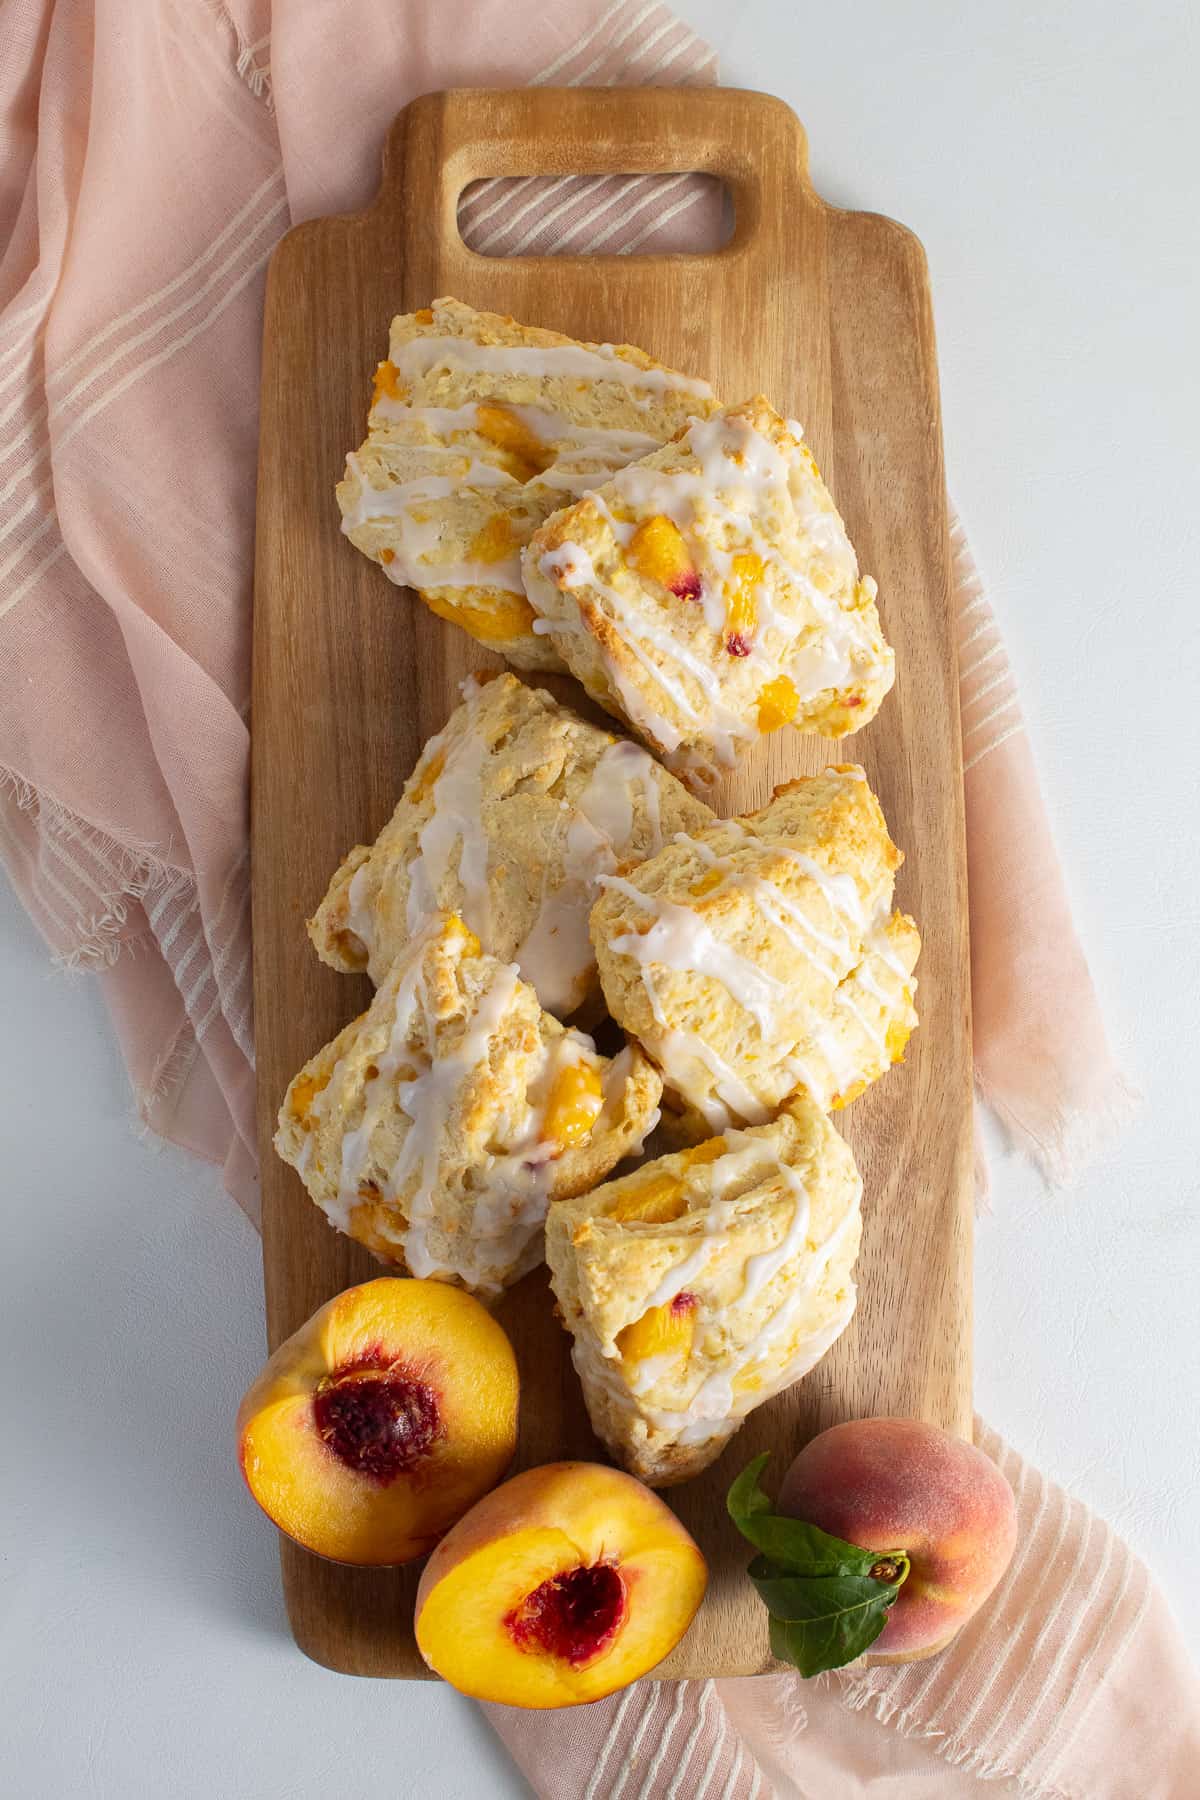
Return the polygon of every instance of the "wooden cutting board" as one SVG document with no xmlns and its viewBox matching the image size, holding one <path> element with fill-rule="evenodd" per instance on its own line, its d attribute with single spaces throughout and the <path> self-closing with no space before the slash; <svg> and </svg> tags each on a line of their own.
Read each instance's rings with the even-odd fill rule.
<svg viewBox="0 0 1200 1800">
<path fill-rule="evenodd" d="M 865 1178 L 865 1219 L 856 1320 L 810 1377 L 754 1415 L 705 1477 L 667 1495 L 708 1556 L 712 1580 L 702 1612 L 660 1675 L 746 1675 L 769 1666 L 765 1613 L 743 1573 L 748 1552 L 723 1513 L 727 1484 L 753 1454 L 770 1447 L 775 1481 L 808 1437 L 836 1420 L 879 1413 L 915 1415 L 970 1434 L 971 1065 L 962 780 L 937 374 L 926 265 L 920 243 L 890 219 L 828 208 L 808 185 L 806 135 L 778 100 L 731 90 L 453 92 L 419 99 L 399 116 L 387 142 L 380 196 L 367 213 L 303 223 L 283 240 L 271 261 L 265 313 L 254 635 L 253 758 L 253 907 L 265 1287 L 272 1348 L 339 1289 L 380 1272 L 373 1259 L 332 1230 L 270 1146 L 278 1105 L 291 1074 L 368 1002 L 366 982 L 324 968 L 309 948 L 303 927 L 346 848 L 379 832 L 422 745 L 454 708 L 461 678 L 496 659 L 392 585 L 341 536 L 333 491 L 347 453 L 363 436 L 374 364 L 386 354 L 390 318 L 443 295 L 593 341 L 630 341 L 675 368 L 706 376 L 727 402 L 763 391 L 784 414 L 800 418 L 867 570 L 876 576 L 899 677 L 878 718 L 833 759 L 862 761 L 907 859 L 896 896 L 922 927 L 918 1028 L 905 1063 L 839 1117 Z M 735 199 L 735 234 L 719 253 L 692 256 L 487 259 L 467 251 L 456 230 L 457 196 L 473 178 L 520 174 L 685 172 L 720 175 Z M 293 1633 L 309 1656 L 340 1670 L 368 1675 L 423 1676 L 410 1629 L 418 1569 L 362 1572 L 323 1561 L 282 1539 L 283 1576 Z M 516 1345 L 522 1375 L 521 1465 L 598 1454 L 542 1272 L 507 1295 L 498 1313 Z M 824 766 L 831 746 L 782 730 L 759 746 L 719 799 L 723 812 L 764 804 L 774 783 Z"/>
</svg>

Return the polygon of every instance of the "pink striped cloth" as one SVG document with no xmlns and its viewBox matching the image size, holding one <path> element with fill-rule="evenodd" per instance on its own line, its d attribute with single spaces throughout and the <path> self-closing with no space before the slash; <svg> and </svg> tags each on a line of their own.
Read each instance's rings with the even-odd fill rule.
<svg viewBox="0 0 1200 1800">
<path fill-rule="evenodd" d="M 554 1714 L 532 1715 L 496 1705 L 484 1709 L 538 1794 L 557 1800 L 826 1800 L 962 1800 L 986 1781 L 1027 1800 L 1191 1800 L 1200 1790 L 1200 1687 L 1166 1606 L 1143 1564 L 1107 1525 L 1023 1460 L 978 1418 L 974 1438 L 1013 1484 L 1020 1529 L 1015 1559 L 995 1595 L 946 1652 L 924 1663 L 842 1671 L 806 1682 L 791 1673 L 736 1680 L 642 1683 L 606 1701 Z"/>
<path fill-rule="evenodd" d="M 247 823 L 250 593 L 262 282 L 272 246 L 293 221 L 363 205 L 374 191 L 383 131 L 409 97 L 449 85 L 671 83 L 715 80 L 713 53 L 656 0 L 562 0 L 551 10 L 497 0 L 400 7 L 385 0 L 156 0 L 7 0 L 0 128 L 0 854 L 57 961 L 98 975 L 146 1126 L 222 1163 L 231 1192 L 256 1213 Z M 872 1671 L 800 1689 L 791 1679 L 637 1687 L 618 1701 L 559 1718 L 499 1718 L 498 1726 L 543 1794 L 592 1800 L 784 1793 L 913 1793 L 912 1758 L 940 1749 L 939 1772 L 1011 1773 L 1029 1794 L 1182 1795 L 1176 1770 L 1197 1750 L 1186 1666 L 1140 1563 L 1104 1528 L 980 1431 L 1016 1482 L 1027 1531 L 1005 1595 L 950 1653 L 924 1669 Z M 1063 1177 L 1130 1099 L 1112 1062 L 1048 833 L 1003 646 L 959 535 L 957 558 L 979 1088 L 1053 1178 Z M 493 251 L 684 246 L 715 200 L 711 183 L 679 175 L 659 182 L 590 178 L 483 183 L 466 198 L 462 228 L 472 246 Z"/>
</svg>

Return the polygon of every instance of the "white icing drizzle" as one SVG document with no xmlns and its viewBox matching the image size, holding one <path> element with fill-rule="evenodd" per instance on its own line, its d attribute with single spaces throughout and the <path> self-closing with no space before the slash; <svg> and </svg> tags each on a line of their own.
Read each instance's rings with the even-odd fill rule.
<svg viewBox="0 0 1200 1800">
<path fill-rule="evenodd" d="M 738 1140 L 708 1167 L 712 1196 L 705 1214 L 702 1239 L 697 1247 L 682 1262 L 668 1270 L 646 1301 L 646 1310 L 664 1305 L 690 1286 L 700 1275 L 715 1251 L 728 1242 L 724 1232 L 732 1217 L 732 1204 L 725 1201 L 724 1196 L 730 1187 L 751 1173 L 755 1163 L 763 1159 L 763 1146 L 755 1140 L 744 1138 L 741 1133 L 729 1132 L 730 1139 Z"/>
<path fill-rule="evenodd" d="M 576 542 L 566 541 L 540 558 L 538 571 L 550 584 L 568 589 L 587 584 L 606 604 L 608 621 L 638 663 L 690 724 L 702 726 L 722 765 L 733 765 L 735 739 L 752 735 L 752 730 L 725 705 L 720 674 L 692 651 L 667 624 L 659 626 L 651 616 L 635 612 L 618 591 L 601 580 L 588 553 Z M 679 747 L 683 733 L 645 700 L 629 683 L 621 669 L 595 640 L 608 677 L 618 691 L 628 718 L 668 752 Z M 699 687 L 710 709 L 709 717 L 703 718 L 677 679 L 672 679 L 672 666 L 685 671 Z M 549 622 L 552 631 L 560 628 L 557 621 Z"/>
<path fill-rule="evenodd" d="M 492 1136 L 498 1148 L 477 1172 L 470 1229 L 454 1235 L 449 1259 L 430 1242 L 439 1214 L 439 1175 L 449 1116 L 462 1087 L 488 1060 L 490 1048 L 513 1002 L 519 978 L 515 964 L 499 967 L 489 987 L 478 997 L 453 1050 L 439 1051 L 438 1022 L 430 1010 L 419 949 L 397 987 L 387 1046 L 374 1060 L 377 1074 L 362 1086 L 362 1109 L 358 1124 L 343 1134 L 337 1195 L 318 1199 L 333 1225 L 348 1232 L 370 1170 L 382 1200 L 400 1207 L 405 1225 L 393 1237 L 413 1275 L 423 1278 L 448 1269 L 475 1287 L 496 1289 L 498 1269 L 510 1280 L 537 1261 L 554 1160 L 563 1147 L 544 1137 L 545 1110 L 563 1065 L 585 1063 L 602 1071 L 602 1107 L 591 1131 L 617 1125 L 633 1064 L 630 1050 L 606 1064 L 585 1034 L 568 1030 L 541 1047 L 526 1070 L 523 1099 L 514 1118 L 498 1120 Z M 381 1123 L 397 1103 L 408 1125 L 398 1152 L 380 1182 L 373 1147 Z M 340 1059 L 310 1110 L 320 1115 L 325 1097 L 337 1087 L 344 1064 Z M 313 1139 L 308 1135 L 296 1163 L 303 1175 L 311 1162 Z M 421 1019 L 423 1045 L 415 1043 L 417 1019 Z M 645 1127 L 652 1131 L 659 1116 L 653 1112 Z"/>
<path fill-rule="evenodd" d="M 749 551 L 808 601 L 808 616 L 773 605 L 769 583 L 759 580 L 755 590 L 756 623 L 744 661 L 754 665 L 763 683 L 785 674 L 802 702 L 846 687 L 857 668 L 874 670 L 880 657 L 863 617 L 818 586 L 806 561 L 809 546 L 842 562 L 847 581 L 858 577 L 854 555 L 837 513 L 823 508 L 806 475 L 746 419 L 722 416 L 693 422 L 681 443 L 692 459 L 685 467 L 668 471 L 637 463 L 613 473 L 611 489 L 638 517 L 665 516 L 689 537 L 701 569 L 700 608 L 715 645 L 698 656 L 677 628 L 657 629 L 652 618 L 629 607 L 615 587 L 600 580 L 591 559 L 573 542 L 542 558 L 539 571 L 549 580 L 574 586 L 585 580 L 603 601 L 609 623 L 690 726 L 699 723 L 696 709 L 649 650 L 690 677 L 702 694 L 712 717 L 703 721 L 703 735 L 721 766 L 731 766 L 737 739 L 756 736 L 757 726 L 725 705 L 722 660 L 727 629 L 726 604 L 738 555 Z M 663 721 L 598 644 L 608 677 L 631 720 L 669 753 L 694 732 L 676 726 L 664 734 Z M 756 522 L 770 514 L 795 521 L 807 548 L 792 556 L 765 536 Z M 627 543 L 634 525 L 615 518 L 603 495 L 592 494 L 592 502 L 607 519 L 618 544 Z M 701 535 L 693 529 L 698 517 L 718 527 Z"/>
<path fill-rule="evenodd" d="M 738 1200 L 767 1180 L 778 1178 L 791 1193 L 792 1209 L 775 1245 L 745 1257 L 740 1295 L 724 1310 L 728 1314 L 751 1304 L 805 1255 L 802 1279 L 783 1283 L 765 1321 L 741 1349 L 706 1377 L 702 1372 L 683 1404 L 670 1408 L 653 1405 L 646 1396 L 665 1378 L 678 1375 L 679 1355 L 660 1355 L 630 1369 L 620 1365 L 615 1344 L 604 1348 L 580 1335 L 577 1363 L 581 1373 L 600 1383 L 623 1412 L 635 1408 L 651 1427 L 683 1445 L 697 1445 L 730 1433 L 733 1422 L 813 1368 L 848 1323 L 856 1304 L 853 1285 L 832 1320 L 820 1329 L 795 1338 L 798 1323 L 823 1274 L 858 1221 L 862 1182 L 857 1182 L 849 1205 L 821 1244 L 808 1249 L 812 1207 L 798 1171 L 774 1157 L 768 1147 L 748 1133 L 730 1133 L 733 1148 L 711 1165 L 712 1197 L 707 1200 L 701 1242 L 665 1274 L 645 1302 L 646 1309 L 667 1304 L 700 1280 L 712 1255 L 732 1244 L 731 1228 L 738 1214 Z M 782 1344 L 785 1358 L 775 1372 L 755 1390 L 735 1391 L 739 1376 L 777 1354 Z M 730 1201 L 724 1197 L 734 1183 L 742 1183 L 740 1195 Z M 619 1365 L 628 1384 L 628 1392 L 617 1372 Z"/>
<path fill-rule="evenodd" d="M 345 920 L 345 928 L 360 941 L 369 960 L 374 941 L 374 916 L 365 892 L 371 880 L 372 871 L 371 866 L 372 858 L 368 855 L 355 871 L 348 886 Z"/>
<path fill-rule="evenodd" d="M 882 1020 L 870 1021 L 844 984 L 835 991 L 834 999 L 836 1004 L 851 1015 L 868 1039 L 881 1053 L 885 1051 L 888 1019 L 886 1010 Z M 890 1011 L 891 1002 L 885 1000 L 883 1004 Z M 857 969 L 851 979 L 860 975 Z M 862 986 L 868 985 L 859 978 Z"/>
<path fill-rule="evenodd" d="M 734 555 L 749 547 L 765 567 L 774 566 L 788 584 L 804 593 L 822 629 L 816 642 L 795 642 L 810 635 L 803 619 L 782 614 L 772 605 L 766 584 L 758 583 L 755 598 L 758 620 L 749 655 L 767 679 L 786 672 L 802 701 L 849 681 L 855 650 L 874 663 L 875 655 L 861 620 L 813 582 L 809 570 L 764 537 L 754 524 L 764 511 L 791 512 L 809 537 L 818 518 L 829 521 L 821 533 L 846 561 L 849 575 L 856 573 L 853 552 L 837 514 L 796 502 L 803 489 L 786 457 L 746 419 L 723 416 L 693 423 L 681 444 L 692 452 L 693 464 L 671 472 L 639 466 L 617 472 L 612 486 L 638 513 L 667 515 L 680 530 L 688 530 L 701 508 L 732 537 L 733 547 L 722 547 L 709 538 L 693 540 L 709 579 L 702 581 L 701 598 L 707 624 L 721 644 L 726 631 L 724 589 L 733 579 Z"/>
<path fill-rule="evenodd" d="M 662 846 L 658 782 L 654 762 L 641 747 L 622 741 L 605 748 L 565 825 L 561 884 L 543 895 L 537 917 L 515 956 L 525 979 L 535 987 L 541 1004 L 552 1013 L 568 1011 L 581 1002 L 584 981 L 595 960 L 588 931 L 589 912 L 598 892 L 598 877 L 613 870 L 633 847 L 635 827 L 634 789 L 640 791 L 649 837 L 647 856 Z"/>
<path fill-rule="evenodd" d="M 677 971 L 693 971 L 717 980 L 757 1022 L 764 1036 L 769 1035 L 773 1008 L 786 986 L 716 938 L 698 914 L 681 904 L 646 895 L 621 877 L 601 876 L 601 885 L 614 888 L 637 905 L 657 916 L 647 933 L 624 933 L 610 941 L 613 952 L 629 956 L 641 965 L 654 964 Z"/>
<path fill-rule="evenodd" d="M 718 1132 L 727 1129 L 735 1117 L 753 1125 L 764 1123 L 770 1115 L 770 1108 L 744 1084 L 736 1072 L 703 1039 L 679 1026 L 661 1030 L 656 1045 L 664 1069 L 674 1084 L 693 1101 L 711 1129 Z M 651 974 L 646 970 L 645 984 L 660 1023 L 665 1024 Z M 696 1068 L 702 1069 L 712 1084 L 712 1092 L 699 1094 L 709 1083 L 695 1077 Z"/>
<path fill-rule="evenodd" d="M 519 555 L 496 562 L 464 561 L 443 564 L 429 563 L 422 566 L 418 576 L 411 578 L 393 573 L 397 564 L 384 565 L 388 577 L 399 585 L 413 585 L 435 594 L 443 589 L 460 590 L 475 588 L 490 589 L 524 596 L 524 587 L 521 579 Z"/>
<path fill-rule="evenodd" d="M 690 846 L 709 867 L 724 871 L 723 881 L 749 894 L 767 918 L 789 942 L 835 988 L 845 972 L 815 955 L 811 946 L 814 941 L 840 960 L 848 962 L 852 948 L 848 935 L 835 939 L 820 931 L 796 902 L 774 882 L 749 870 L 738 869 L 729 859 L 716 854 L 702 841 L 681 832 L 676 834 L 675 842 Z M 731 821 L 723 822 L 722 828 L 734 829 L 744 842 L 752 845 L 766 857 L 771 846 Z"/>
<path fill-rule="evenodd" d="M 727 833 L 769 862 L 776 854 L 792 861 L 824 897 L 839 928 L 837 937 L 819 929 L 796 898 L 752 867 L 743 869 L 702 839 L 679 831 L 673 839 L 749 898 L 827 984 L 827 997 L 806 1002 L 807 1023 L 792 1046 L 776 1041 L 773 1068 L 787 1078 L 786 1090 L 773 1079 L 769 1096 L 777 1102 L 781 1092 L 802 1088 L 822 1107 L 880 1072 L 871 1057 L 863 1067 L 864 1043 L 855 1036 L 849 1041 L 827 1010 L 831 1005 L 856 1022 L 867 1044 L 886 1062 L 887 1029 L 902 999 L 881 986 L 872 965 L 888 968 L 904 989 L 912 978 L 886 937 L 889 901 L 881 902 L 865 939 L 859 936 L 867 914 L 853 876 L 825 868 L 812 857 L 772 838 L 761 837 L 736 820 L 725 820 L 712 828 L 712 834 Z M 676 1024 L 664 1007 L 651 964 L 717 978 L 757 1022 L 764 1038 L 778 1040 L 778 997 L 795 998 L 780 981 L 716 940 L 693 910 L 644 894 L 631 883 L 610 877 L 602 880 L 660 918 L 647 934 L 625 933 L 611 940 L 611 949 L 636 959 L 656 1026 L 651 1045 L 671 1084 L 696 1105 L 712 1130 L 723 1130 L 733 1117 L 757 1124 L 768 1116 L 768 1107 L 701 1037 Z M 880 1001 L 882 1017 L 870 1020 L 850 987 L 854 984 Z"/>
<path fill-rule="evenodd" d="M 580 423 L 561 413 L 500 400 L 495 403 L 514 416 L 539 439 L 553 446 L 562 453 L 593 456 L 611 462 L 617 468 L 660 447 L 660 438 L 647 433 Z"/>
<path fill-rule="evenodd" d="M 408 448 L 422 460 L 449 459 L 456 465 L 452 474 L 428 473 L 377 488 L 367 478 L 357 455 L 347 457 L 347 475 L 357 481 L 356 499 L 343 518 L 342 529 L 348 533 L 377 519 L 389 519 L 391 559 L 381 565 L 394 583 L 432 591 L 479 588 L 524 594 L 517 555 L 492 562 L 464 559 L 439 563 L 440 544 L 449 519 L 418 519 L 413 509 L 463 492 L 523 486 L 508 470 L 452 441 L 458 438 L 489 439 L 478 412 L 489 403 L 508 413 L 555 452 L 553 463 L 529 484 L 580 496 L 611 478 L 616 468 L 659 447 L 663 435 L 578 423 L 565 414 L 530 405 L 514 405 L 501 396 L 456 406 L 412 405 L 381 392 L 371 407 L 372 432 L 383 427 L 375 441 L 385 450 Z M 439 366 L 451 371 L 492 372 L 540 380 L 579 375 L 622 384 L 645 406 L 654 394 L 677 392 L 711 400 L 708 385 L 665 370 L 640 370 L 605 345 L 596 350 L 572 346 L 549 348 L 475 344 L 471 339 L 426 334 L 398 347 L 391 361 L 397 372 L 412 380 Z"/>
<path fill-rule="evenodd" d="M 858 1218 L 858 1198 L 845 1212 L 824 1243 L 814 1249 L 802 1280 L 789 1288 L 761 1328 L 730 1364 L 706 1377 L 690 1397 L 679 1440 L 684 1443 L 702 1441 L 709 1434 L 712 1420 L 720 1421 L 743 1414 L 812 1367 L 849 1320 L 853 1307 L 853 1289 L 849 1304 L 831 1336 L 828 1329 L 796 1344 L 787 1360 L 783 1373 L 755 1393 L 738 1396 L 734 1385 L 738 1376 L 773 1354 L 781 1340 L 786 1342 L 794 1332 L 797 1318 L 807 1304 L 824 1271 Z M 690 1435 L 699 1426 L 699 1437 Z M 796 1367 L 805 1358 L 803 1369 Z"/>
<path fill-rule="evenodd" d="M 347 455 L 347 466 L 360 482 L 359 491 L 354 505 L 343 520 L 343 530 L 382 517 L 394 518 L 410 527 L 397 551 L 397 558 L 417 566 L 414 552 L 430 545 L 419 542 L 420 534 L 413 528 L 424 522 L 403 519 L 415 505 L 445 498 L 466 488 L 516 488 L 520 485 L 505 471 L 491 464 L 468 461 L 464 469 L 452 475 L 422 474 L 407 481 L 391 483 L 381 488 L 372 485 L 362 470 L 357 454 L 352 452 Z M 461 463 L 465 459 L 456 452 L 449 452 Z"/>
<path fill-rule="evenodd" d="M 573 377 L 594 381 L 614 381 L 625 387 L 658 395 L 675 392 L 710 401 L 713 393 L 708 383 L 661 368 L 645 369 L 619 355 L 612 345 L 565 345 L 541 347 L 497 344 L 483 345 L 461 336 L 424 334 L 394 347 L 390 360 L 400 373 L 411 380 L 442 367 L 452 374 L 462 372 L 486 372 L 499 375 L 523 376 L 536 380 Z"/>
<path fill-rule="evenodd" d="M 485 946 L 491 938 L 491 908 L 488 881 L 488 839 L 482 825 L 482 774 L 487 746 L 475 727 L 474 705 L 479 689 L 465 697 L 470 716 L 467 732 L 449 754 L 430 794 L 431 813 L 418 834 L 419 852 L 408 868 L 407 925 L 414 935 L 427 917 L 443 904 L 440 893 L 456 842 L 459 846 L 458 876 L 463 892 L 461 915 Z"/>
<path fill-rule="evenodd" d="M 788 1165 L 780 1163 L 779 1171 L 794 1197 L 791 1219 L 779 1243 L 775 1248 L 750 1256 L 746 1261 L 743 1272 L 743 1289 L 739 1299 L 740 1305 L 753 1301 L 783 1267 L 804 1248 L 810 1220 L 810 1207 L 807 1191 L 794 1170 Z"/>
<path fill-rule="evenodd" d="M 428 1230 L 436 1211 L 435 1188 L 439 1148 L 450 1108 L 464 1080 L 487 1059 L 490 1044 L 515 994 L 518 976 L 515 966 L 502 966 L 492 984 L 481 997 L 453 1055 L 437 1055 L 434 1021 L 426 1015 L 426 1031 L 432 1059 L 426 1071 L 411 1082 L 400 1083 L 395 1092 L 411 1124 L 389 1176 L 390 1195 L 398 1194 L 415 1171 L 419 1185 L 407 1204 L 408 1225 L 403 1238 L 404 1257 L 413 1275 L 427 1278 L 439 1265 L 428 1243 Z"/>
</svg>

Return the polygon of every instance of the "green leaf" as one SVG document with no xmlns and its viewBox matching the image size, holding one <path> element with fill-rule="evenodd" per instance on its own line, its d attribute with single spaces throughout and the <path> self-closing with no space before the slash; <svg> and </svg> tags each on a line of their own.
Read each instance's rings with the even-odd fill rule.
<svg viewBox="0 0 1200 1800">
<path fill-rule="evenodd" d="M 878 1600 L 865 1610 L 836 1613 L 826 1617 L 794 1622 L 770 1617 L 770 1648 L 774 1657 L 795 1667 L 803 1677 L 809 1678 L 826 1670 L 844 1666 L 863 1654 L 881 1633 L 887 1620 L 887 1606 Z"/>
<path fill-rule="evenodd" d="M 772 1653 L 807 1676 L 854 1661 L 879 1636 L 909 1571 L 909 1558 L 901 1551 L 883 1553 L 849 1544 L 803 1521 L 776 1513 L 758 1478 L 768 1459 L 765 1455 L 754 1460 L 732 1485 L 726 1502 L 732 1519 L 744 1536 L 759 1550 L 748 1571 L 769 1611 Z M 872 1572 L 883 1564 L 892 1564 L 888 1580 Z"/>
<path fill-rule="evenodd" d="M 755 1515 L 746 1521 L 738 1521 L 741 1532 L 756 1548 L 784 1570 L 793 1574 L 814 1577 L 864 1575 L 879 1561 L 879 1555 L 843 1541 L 806 1522 L 783 1515 L 772 1513 Z"/>
<path fill-rule="evenodd" d="M 754 1459 L 732 1484 L 727 1497 L 727 1510 L 741 1533 L 759 1550 L 791 1573 L 822 1576 L 865 1574 L 878 1559 L 876 1555 L 836 1538 L 803 1521 L 775 1513 L 770 1497 L 761 1488 L 759 1477 L 770 1456 L 767 1452 Z"/>
<path fill-rule="evenodd" d="M 727 1495 L 727 1509 L 740 1530 L 742 1520 L 759 1513 L 770 1513 L 774 1505 L 759 1483 L 759 1476 L 770 1458 L 770 1451 L 757 1456 L 734 1481 Z"/>
<path fill-rule="evenodd" d="M 810 1578 L 782 1575 L 758 1576 L 751 1572 L 756 1588 L 773 1616 L 787 1623 L 819 1620 L 837 1615 L 863 1611 L 882 1605 L 886 1611 L 893 1605 L 899 1590 L 900 1583 L 885 1584 L 866 1576 L 819 1578 Z"/>
</svg>

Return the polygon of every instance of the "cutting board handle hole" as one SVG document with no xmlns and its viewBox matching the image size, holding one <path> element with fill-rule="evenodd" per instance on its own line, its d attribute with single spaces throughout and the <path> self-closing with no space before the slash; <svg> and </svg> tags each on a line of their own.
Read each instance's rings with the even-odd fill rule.
<svg viewBox="0 0 1200 1800">
<path fill-rule="evenodd" d="M 457 219 L 460 236 L 470 252 L 493 258 L 553 255 L 711 254 L 724 248 L 734 236 L 735 202 L 729 186 L 717 176 L 687 171 L 679 173 L 501 177 L 469 182 L 458 197 Z"/>
</svg>

